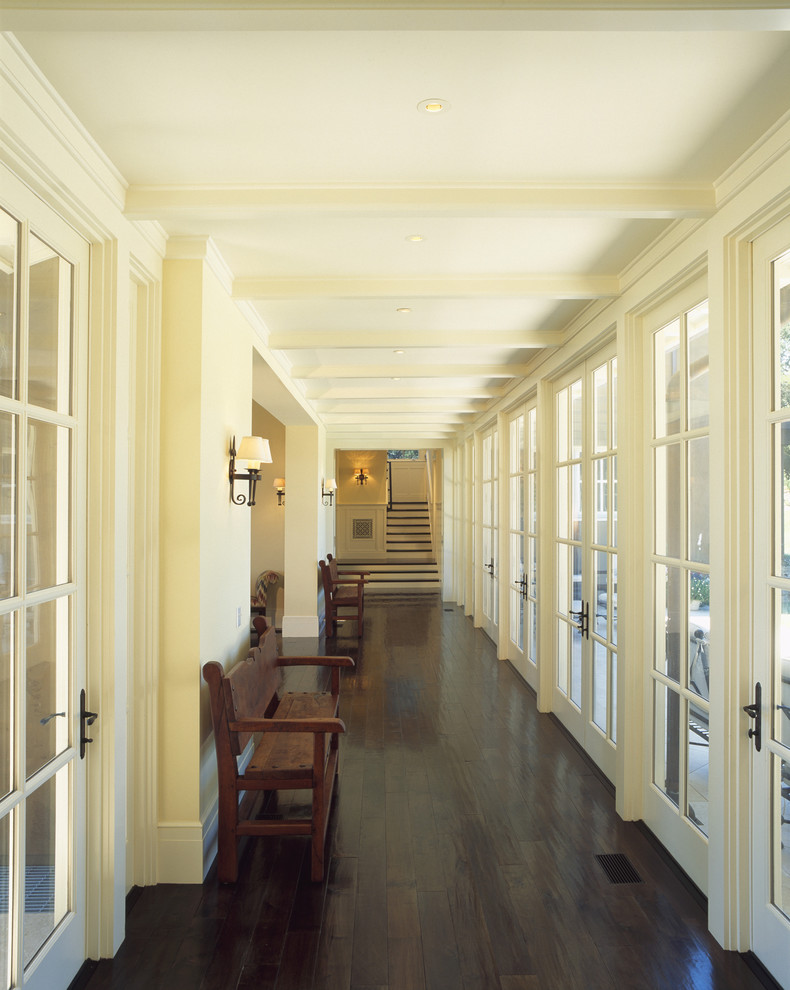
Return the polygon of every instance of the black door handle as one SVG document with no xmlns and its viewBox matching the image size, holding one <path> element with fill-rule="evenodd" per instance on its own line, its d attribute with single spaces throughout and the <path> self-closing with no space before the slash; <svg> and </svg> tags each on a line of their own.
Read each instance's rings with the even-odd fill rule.
<svg viewBox="0 0 790 990">
<path fill-rule="evenodd" d="M 754 739 L 756 752 L 761 752 L 761 699 L 762 691 L 760 682 L 757 682 L 755 688 L 755 704 L 744 706 L 743 710 L 750 718 L 754 720 L 754 726 L 749 728 L 748 737 Z"/>
<path fill-rule="evenodd" d="M 92 743 L 93 739 L 86 736 L 86 727 L 92 725 L 98 716 L 98 713 L 87 710 L 85 706 L 85 689 L 82 689 L 80 696 L 80 758 L 84 760 L 86 749 L 86 745 Z"/>
<path fill-rule="evenodd" d="M 569 610 L 569 615 L 580 618 L 580 621 L 578 627 L 582 635 L 589 639 L 589 602 L 581 602 L 582 606 L 581 610 Z"/>
</svg>

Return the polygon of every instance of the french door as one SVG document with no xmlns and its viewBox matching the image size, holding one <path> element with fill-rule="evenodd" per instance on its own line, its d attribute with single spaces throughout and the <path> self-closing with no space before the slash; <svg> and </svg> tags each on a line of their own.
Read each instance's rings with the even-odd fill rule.
<svg viewBox="0 0 790 990">
<path fill-rule="evenodd" d="M 6 173 L 3 186 L 14 199 L 0 213 L 0 513 L 0 987 L 24 987 L 36 990 L 67 985 L 85 958 L 85 770 L 80 755 L 80 694 L 85 675 L 84 540 L 84 436 L 78 416 L 85 364 L 80 358 L 86 315 L 88 266 L 87 244 Z"/>
<path fill-rule="evenodd" d="M 645 641 L 648 672 L 645 705 L 646 757 L 644 820 L 703 892 L 707 892 L 710 681 L 718 673 L 710 655 L 710 618 L 709 352 L 708 306 L 704 281 L 689 287 L 651 315 L 648 321 L 646 381 L 653 383 L 646 393 L 648 428 L 647 490 L 651 499 L 648 556 L 648 577 L 653 611 L 649 640 Z"/>
<path fill-rule="evenodd" d="M 555 649 L 554 711 L 608 777 L 614 780 L 617 730 L 616 719 L 617 635 L 617 364 L 613 343 L 556 384 L 554 399 L 555 431 L 555 502 L 554 535 L 555 602 L 554 617 Z"/>
<path fill-rule="evenodd" d="M 481 452 L 482 507 L 481 518 L 482 540 L 481 581 L 483 627 L 493 641 L 497 643 L 499 598 L 498 583 L 499 570 L 498 557 L 499 497 L 499 437 L 496 425 L 483 434 Z"/>
<path fill-rule="evenodd" d="M 756 370 L 755 451 L 756 506 L 754 655 L 753 696 L 748 700 L 756 706 L 751 728 L 760 728 L 760 746 L 752 749 L 752 949 L 781 984 L 785 986 L 790 970 L 790 222 L 785 221 L 755 242 L 753 255 L 755 363 Z"/>
<path fill-rule="evenodd" d="M 537 691 L 537 419 L 536 405 L 521 408 L 511 414 L 509 420 L 509 454 L 508 463 L 509 485 L 508 501 L 509 525 L 509 621 L 508 658 L 532 687 Z"/>
</svg>

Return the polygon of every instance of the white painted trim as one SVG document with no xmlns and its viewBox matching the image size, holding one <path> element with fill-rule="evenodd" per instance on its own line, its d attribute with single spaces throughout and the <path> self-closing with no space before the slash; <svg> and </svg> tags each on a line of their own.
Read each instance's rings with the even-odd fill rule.
<svg viewBox="0 0 790 990">
<path fill-rule="evenodd" d="M 317 615 L 307 616 L 302 616 L 284 615 L 283 619 L 282 634 L 283 638 L 314 638 L 319 636 L 319 620 Z"/>
</svg>

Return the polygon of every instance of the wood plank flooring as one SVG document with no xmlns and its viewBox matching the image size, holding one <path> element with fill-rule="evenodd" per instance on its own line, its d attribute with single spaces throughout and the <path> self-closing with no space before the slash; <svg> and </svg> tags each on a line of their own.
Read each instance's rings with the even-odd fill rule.
<svg viewBox="0 0 790 990">
<path fill-rule="evenodd" d="M 611 791 L 550 716 L 537 714 L 534 696 L 508 664 L 497 660 L 490 640 L 457 610 L 435 601 L 370 602 L 362 641 L 350 622 L 326 651 L 355 656 L 356 670 L 344 674 L 340 703 L 348 734 L 341 738 L 341 777 L 329 832 L 330 863 L 324 884 L 310 883 L 309 839 L 249 840 L 235 887 L 217 884 L 213 869 L 204 885 L 165 885 L 141 890 L 129 912 L 126 940 L 114 960 L 101 961 L 87 984 L 88 990 L 484 990 L 675 990 L 758 990 L 762 985 L 737 953 L 724 952 L 707 933 L 704 909 L 637 824 L 618 820 Z M 641 884 L 611 885 L 594 856 L 605 853 L 625 853 L 643 879 Z M 300 690 L 309 675 L 298 669 L 288 684 Z M 280 795 L 280 809 L 301 800 L 300 794 Z M 303 644 L 286 642 L 283 652 L 302 652 Z"/>
</svg>

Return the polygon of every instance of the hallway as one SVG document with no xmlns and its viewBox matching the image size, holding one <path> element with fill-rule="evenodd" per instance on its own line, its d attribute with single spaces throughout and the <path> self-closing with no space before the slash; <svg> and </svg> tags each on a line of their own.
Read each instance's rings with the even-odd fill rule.
<svg viewBox="0 0 790 990">
<path fill-rule="evenodd" d="M 618 820 L 611 791 L 550 716 L 537 714 L 534 696 L 506 662 L 497 662 L 492 642 L 457 609 L 433 600 L 403 604 L 371 600 L 359 644 L 352 623 L 329 650 L 354 655 L 357 668 L 343 680 L 341 714 L 346 722 L 338 797 L 330 827 L 331 864 L 323 886 L 309 883 L 308 840 L 251 841 L 242 860 L 242 878 L 235 888 L 218 886 L 211 872 L 205 885 L 164 885 L 133 892 L 125 942 L 114 960 L 101 962 L 86 985 L 89 990 L 270 990 L 530 990 L 708 988 L 755 990 L 762 986 L 738 954 L 723 952 L 707 932 L 704 908 L 667 865 L 638 825 Z M 624 853 L 644 882 L 612 885 L 594 857 L 611 853 Z M 295 641 L 284 653 L 302 652 Z"/>
</svg>

